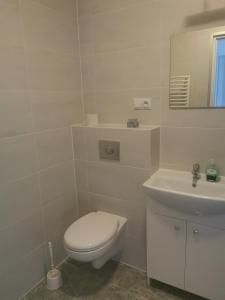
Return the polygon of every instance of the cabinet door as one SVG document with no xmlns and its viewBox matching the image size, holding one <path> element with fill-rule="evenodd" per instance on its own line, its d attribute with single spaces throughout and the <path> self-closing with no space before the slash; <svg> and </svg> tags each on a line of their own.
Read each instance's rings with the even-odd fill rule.
<svg viewBox="0 0 225 300">
<path fill-rule="evenodd" d="M 177 219 L 151 214 L 147 219 L 147 263 L 148 277 L 152 278 L 177 287 L 183 289 L 184 289 L 185 256 L 186 236 L 186 222 Z"/>
<path fill-rule="evenodd" d="M 185 289 L 191 292 L 213 300 L 225 300 L 225 231 L 191 223 L 188 223 L 187 236 L 186 270 L 185 279 Z"/>
</svg>

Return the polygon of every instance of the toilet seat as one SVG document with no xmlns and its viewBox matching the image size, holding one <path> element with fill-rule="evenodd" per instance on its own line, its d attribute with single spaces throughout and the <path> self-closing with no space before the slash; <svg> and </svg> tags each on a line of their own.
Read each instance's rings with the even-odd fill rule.
<svg viewBox="0 0 225 300">
<path fill-rule="evenodd" d="M 64 242 L 66 247 L 72 251 L 79 252 L 89 252 L 94 251 L 103 247 L 110 243 L 110 241 L 114 239 L 117 234 L 119 226 L 119 219 L 117 216 L 109 214 L 104 212 L 99 211 L 97 212 L 93 212 L 88 214 L 74 222 L 66 231 L 64 237 Z"/>
</svg>

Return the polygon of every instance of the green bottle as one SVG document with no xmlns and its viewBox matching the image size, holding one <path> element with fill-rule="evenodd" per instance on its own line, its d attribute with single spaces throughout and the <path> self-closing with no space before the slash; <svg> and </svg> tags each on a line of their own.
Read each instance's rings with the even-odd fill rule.
<svg viewBox="0 0 225 300">
<path fill-rule="evenodd" d="M 217 165 L 216 167 L 215 159 L 210 159 L 208 165 L 206 169 L 206 180 L 212 182 L 218 182 L 219 180 L 219 171 Z"/>
</svg>

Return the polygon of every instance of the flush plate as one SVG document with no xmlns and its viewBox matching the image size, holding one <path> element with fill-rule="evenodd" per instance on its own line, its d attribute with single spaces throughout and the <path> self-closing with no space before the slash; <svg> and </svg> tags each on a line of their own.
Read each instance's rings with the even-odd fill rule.
<svg viewBox="0 0 225 300">
<path fill-rule="evenodd" d="M 119 141 L 115 141 L 99 140 L 99 159 L 102 160 L 116 161 L 120 161 L 120 143 Z"/>
</svg>

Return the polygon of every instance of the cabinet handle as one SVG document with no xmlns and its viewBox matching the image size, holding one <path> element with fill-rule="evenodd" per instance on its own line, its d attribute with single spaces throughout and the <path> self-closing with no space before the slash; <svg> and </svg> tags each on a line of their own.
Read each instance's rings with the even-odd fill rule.
<svg viewBox="0 0 225 300">
<path fill-rule="evenodd" d="M 199 232 L 196 228 L 195 230 L 194 228 L 193 233 L 195 235 L 199 234 Z"/>
<path fill-rule="evenodd" d="M 175 231 L 179 231 L 180 229 L 181 228 L 177 225 L 175 225 L 174 228 Z"/>
</svg>

